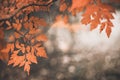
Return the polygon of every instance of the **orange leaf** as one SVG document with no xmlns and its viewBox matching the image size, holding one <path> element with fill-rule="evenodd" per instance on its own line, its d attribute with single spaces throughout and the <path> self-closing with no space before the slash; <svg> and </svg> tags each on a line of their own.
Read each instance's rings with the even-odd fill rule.
<svg viewBox="0 0 120 80">
<path fill-rule="evenodd" d="M 25 61 L 24 72 L 25 70 L 28 74 L 29 76 L 30 70 L 30 65 L 31 63 L 27 61 L 26 63 Z"/>
<path fill-rule="evenodd" d="M 90 16 L 88 16 L 84 17 L 81 21 L 83 24 L 88 25 L 86 24 L 90 23 L 91 19 Z"/>
<path fill-rule="evenodd" d="M 100 27 L 100 32 L 102 32 L 105 27 L 105 23 L 102 23 Z"/>
<path fill-rule="evenodd" d="M 19 23 L 13 23 L 13 27 L 18 31 L 21 29 L 22 25 Z"/>
<path fill-rule="evenodd" d="M 2 60 L 8 61 L 9 55 L 9 51 L 14 49 L 14 45 L 12 44 L 7 44 L 6 48 L 2 49 L 0 55 L 2 58 Z"/>
<path fill-rule="evenodd" d="M 32 47 L 28 46 L 25 48 L 27 52 L 30 52 L 31 48 Z"/>
<path fill-rule="evenodd" d="M 31 22 L 27 22 L 23 24 L 25 29 L 33 29 L 32 26 L 33 28 L 33 23 Z"/>
<path fill-rule="evenodd" d="M 14 33 L 15 38 L 20 38 L 21 36 L 19 33 L 15 32 Z"/>
<path fill-rule="evenodd" d="M 19 41 L 16 41 L 15 46 L 16 48 L 20 49 L 21 47 Z"/>
<path fill-rule="evenodd" d="M 27 60 L 33 63 L 36 63 L 37 65 L 37 60 L 35 55 L 33 54 L 35 53 L 28 53 L 27 56 Z"/>
<path fill-rule="evenodd" d="M 36 48 L 37 50 L 36 56 L 37 54 L 37 56 L 47 58 L 47 56 L 44 48 L 42 47 L 38 48 Z"/>
<path fill-rule="evenodd" d="M 47 39 L 46 35 L 43 34 L 36 37 L 37 42 L 38 41 L 43 41 L 43 42 L 47 41 Z"/>
<path fill-rule="evenodd" d="M 25 65 L 25 61 L 22 61 L 19 66 L 20 67 L 24 66 Z"/>
<path fill-rule="evenodd" d="M 99 19 L 95 19 L 91 21 L 91 23 L 90 30 L 96 29 L 95 28 L 99 25 L 97 24 L 101 24 L 100 23 Z"/>
<path fill-rule="evenodd" d="M 35 34 L 41 32 L 39 31 L 41 30 L 37 29 L 34 28 L 29 31 L 30 36 L 31 34 Z"/>
<path fill-rule="evenodd" d="M 25 47 L 22 47 L 21 49 L 22 53 L 25 53 Z"/>
<path fill-rule="evenodd" d="M 89 2 L 92 0 L 72 0 L 72 5 L 70 11 L 75 10 L 73 9 L 77 9 L 83 7 L 84 7 L 89 4 Z"/>
<path fill-rule="evenodd" d="M 68 16 L 66 14 L 63 19 L 65 23 L 68 23 Z"/>
<path fill-rule="evenodd" d="M 62 12 L 66 10 L 67 8 L 67 7 L 66 3 L 64 3 L 60 5 L 60 11 Z"/>
<path fill-rule="evenodd" d="M 11 25 L 9 21 L 6 21 L 6 23 L 8 26 L 12 26 Z"/>
<path fill-rule="evenodd" d="M 45 20 L 43 19 L 39 19 L 39 25 L 37 26 L 41 25 L 39 26 L 47 26 L 47 24 Z"/>
<path fill-rule="evenodd" d="M 14 35 L 10 35 L 8 40 L 11 42 L 15 41 Z"/>
<path fill-rule="evenodd" d="M 107 26 L 106 31 L 106 33 L 109 39 L 111 32 L 111 27 L 109 26 Z"/>
</svg>

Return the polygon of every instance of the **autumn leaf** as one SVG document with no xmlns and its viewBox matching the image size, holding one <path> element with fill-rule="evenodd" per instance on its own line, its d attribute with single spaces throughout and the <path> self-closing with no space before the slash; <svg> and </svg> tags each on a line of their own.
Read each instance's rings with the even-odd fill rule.
<svg viewBox="0 0 120 80">
<path fill-rule="evenodd" d="M 27 52 L 28 54 L 31 50 L 31 47 L 29 46 L 28 45 L 25 49 Z"/>
<path fill-rule="evenodd" d="M 107 26 L 106 31 L 108 38 L 110 37 L 111 31 L 111 27 L 109 26 Z"/>
<path fill-rule="evenodd" d="M 16 58 L 19 51 L 13 51 L 13 54 L 11 56 L 9 62 L 8 60 L 8 65 L 15 64 L 13 63 L 17 61 L 15 60 L 19 60 Z"/>
<path fill-rule="evenodd" d="M 31 63 L 36 63 L 37 65 L 37 60 L 35 55 L 33 54 L 35 53 L 28 53 L 26 56 L 28 61 L 33 62 Z"/>
<path fill-rule="evenodd" d="M 25 45 L 21 43 L 18 42 L 20 41 L 16 41 L 15 46 L 17 49 L 21 50 L 22 53 L 25 53 Z"/>
<path fill-rule="evenodd" d="M 6 21 L 6 24 L 9 26 L 11 26 L 11 23 L 8 21 Z"/>
<path fill-rule="evenodd" d="M 47 39 L 46 35 L 43 34 L 36 37 L 37 42 L 38 41 L 43 41 L 43 42 L 47 41 Z"/>
<path fill-rule="evenodd" d="M 23 24 L 25 29 L 29 29 L 32 30 L 33 29 L 32 26 L 33 28 L 33 23 L 31 22 L 26 22 Z"/>
<path fill-rule="evenodd" d="M 45 20 L 46 19 L 39 19 L 38 26 L 40 25 L 41 26 L 47 26 L 47 24 Z"/>
<path fill-rule="evenodd" d="M 91 21 L 91 20 L 90 16 L 86 16 L 82 18 L 84 19 L 81 20 L 82 23 L 86 25 L 90 23 Z"/>
<path fill-rule="evenodd" d="M 23 61 L 24 63 L 25 57 L 26 56 L 18 56 L 14 57 L 14 64 L 13 65 L 14 67 L 20 65 Z"/>
<path fill-rule="evenodd" d="M 90 30 L 96 29 L 95 28 L 99 25 L 97 24 L 101 24 L 100 23 L 99 19 L 96 19 L 91 21 Z"/>
<path fill-rule="evenodd" d="M 22 25 L 20 23 L 16 24 L 18 23 L 13 23 L 13 27 L 18 31 L 21 29 Z"/>
<path fill-rule="evenodd" d="M 85 1 L 81 0 L 72 0 L 72 5 L 70 9 L 70 11 L 74 11 L 76 9 L 83 8 L 88 5 L 91 0 L 83 0 Z"/>
<path fill-rule="evenodd" d="M 109 6 L 105 4 L 102 4 L 101 1 L 98 1 L 98 5 L 92 4 L 91 4 L 87 6 L 85 11 L 82 16 L 83 17 L 81 21 L 82 23 L 86 25 L 89 24 L 90 24 L 90 30 L 92 30 L 98 27 L 98 25 L 102 25 L 100 27 L 100 32 L 102 32 L 105 28 L 105 26 L 108 26 L 112 27 L 113 25 L 111 21 L 109 20 L 114 19 L 113 14 L 110 12 L 114 12 L 113 8 L 112 8 Z M 111 30 L 110 29 L 108 30 L 107 28 L 106 32 L 107 36 L 110 36 Z M 106 20 L 106 22 L 102 22 L 102 20 Z"/>
<path fill-rule="evenodd" d="M 89 23 L 90 25 L 90 30 L 94 30 L 95 29 L 100 25 L 100 31 L 101 33 L 104 29 L 106 33 L 109 38 L 112 31 L 113 23 L 111 20 L 114 19 L 113 13 L 115 13 L 115 9 L 110 5 L 102 2 L 105 2 L 101 0 L 59 0 L 61 1 L 55 0 L 2 0 L 0 3 L 1 7 L 0 8 L 0 53 L 0 59 L 4 61 L 8 61 L 8 65 L 13 65 L 13 67 L 17 66 L 20 67 L 24 67 L 24 72 L 25 70 L 28 74 L 29 76 L 30 70 L 30 66 L 32 63 L 36 63 L 37 65 L 37 57 L 40 57 L 47 58 L 46 50 L 45 49 L 43 44 L 47 41 L 47 37 L 44 33 L 44 31 L 47 27 L 48 26 L 57 22 L 58 21 L 60 22 L 59 25 L 63 24 L 63 25 L 67 24 L 67 29 L 69 26 L 71 30 L 74 26 L 74 30 L 79 29 L 80 29 L 78 25 L 71 25 L 71 15 L 74 16 L 78 13 L 80 13 L 81 11 L 82 17 L 80 14 L 82 24 L 88 25 Z M 49 15 L 50 17 L 48 17 L 47 18 L 46 13 L 53 13 L 51 18 L 51 14 Z M 109 0 L 112 2 L 120 2 L 119 0 Z M 53 7 L 50 7 L 55 5 L 57 7 L 54 9 L 51 8 Z M 54 14 L 55 10 L 59 11 L 58 12 L 56 16 L 56 12 L 54 16 Z M 5 35 L 8 31 L 9 36 L 7 36 Z M 50 20 L 49 24 L 46 22 L 48 22 L 48 18 L 50 18 L 49 20 Z M 40 16 L 35 14 L 38 13 L 40 12 Z M 42 11 L 44 16 L 41 16 Z M 11 34 L 9 34 L 10 31 Z M 45 29 L 43 28 L 46 27 Z"/>
<path fill-rule="evenodd" d="M 33 29 L 29 31 L 29 33 L 30 35 L 35 34 L 37 30 L 34 28 Z"/>
<path fill-rule="evenodd" d="M 14 35 L 10 35 L 8 38 L 8 39 L 10 42 L 14 42 L 15 40 L 15 39 Z"/>
<path fill-rule="evenodd" d="M 25 65 L 25 61 L 22 61 L 19 66 L 20 67 L 24 66 Z"/>
<path fill-rule="evenodd" d="M 64 4 L 61 4 L 60 9 L 61 12 L 65 11 L 67 8 L 67 7 L 66 3 L 62 3 Z"/>
<path fill-rule="evenodd" d="M 24 71 L 26 71 L 29 76 L 30 70 L 30 64 L 31 64 L 28 60 L 26 63 L 25 61 Z"/>
<path fill-rule="evenodd" d="M 9 57 L 9 51 L 14 49 L 14 45 L 12 44 L 7 44 L 6 47 L 0 50 L 0 55 L 2 60 L 7 61 L 8 61 Z"/>
<path fill-rule="evenodd" d="M 100 30 L 101 33 L 105 28 L 105 23 L 101 23 Z"/>
<path fill-rule="evenodd" d="M 21 37 L 21 35 L 19 33 L 15 32 L 13 33 L 15 34 L 13 34 L 16 39 Z"/>
<path fill-rule="evenodd" d="M 38 48 L 36 48 L 37 52 L 36 54 L 37 56 L 47 58 L 47 56 L 44 48 L 42 47 Z"/>
</svg>

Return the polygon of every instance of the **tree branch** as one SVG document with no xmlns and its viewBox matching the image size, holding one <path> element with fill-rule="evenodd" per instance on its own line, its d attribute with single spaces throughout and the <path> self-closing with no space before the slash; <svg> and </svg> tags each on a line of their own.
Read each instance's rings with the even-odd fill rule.
<svg viewBox="0 0 120 80">
<path fill-rule="evenodd" d="M 58 0 L 52 0 L 52 1 L 46 4 L 35 4 L 35 3 L 24 5 L 26 6 L 23 6 L 15 11 L 13 14 L 9 16 L 4 18 L 0 18 L 0 22 L 3 21 L 7 20 L 13 17 L 22 10 L 28 7 L 33 6 L 46 6 L 46 7 L 57 1 Z"/>
</svg>

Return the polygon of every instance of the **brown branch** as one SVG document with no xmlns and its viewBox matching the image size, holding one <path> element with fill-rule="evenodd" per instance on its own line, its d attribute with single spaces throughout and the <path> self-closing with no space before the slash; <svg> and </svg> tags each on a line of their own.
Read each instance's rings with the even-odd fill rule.
<svg viewBox="0 0 120 80">
<path fill-rule="evenodd" d="M 9 16 L 4 18 L 0 18 L 0 22 L 3 21 L 7 20 L 13 17 L 22 10 L 28 7 L 33 6 L 46 6 L 46 7 L 57 1 L 58 0 L 54 0 L 46 4 L 35 4 L 35 3 L 24 5 L 26 6 L 23 6 L 15 11 L 12 15 Z"/>
</svg>

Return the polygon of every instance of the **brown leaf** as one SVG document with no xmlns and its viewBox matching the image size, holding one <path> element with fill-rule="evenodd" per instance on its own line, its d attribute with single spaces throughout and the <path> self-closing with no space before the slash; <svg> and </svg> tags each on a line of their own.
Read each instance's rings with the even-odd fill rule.
<svg viewBox="0 0 120 80">
<path fill-rule="evenodd" d="M 102 23 L 100 27 L 100 34 L 105 28 L 105 23 Z"/>
</svg>

